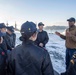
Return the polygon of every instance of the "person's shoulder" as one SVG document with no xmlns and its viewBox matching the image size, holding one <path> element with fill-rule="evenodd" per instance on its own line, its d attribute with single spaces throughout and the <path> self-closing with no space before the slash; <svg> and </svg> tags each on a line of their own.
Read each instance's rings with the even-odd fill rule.
<svg viewBox="0 0 76 75">
<path fill-rule="evenodd" d="M 17 36 L 15 35 L 17 34 L 13 33 L 14 36 Z"/>
<path fill-rule="evenodd" d="M 48 33 L 44 30 L 43 31 L 44 33 Z"/>
<path fill-rule="evenodd" d="M 22 44 L 17 45 L 14 49 L 14 50 L 18 50 L 22 48 Z"/>
<path fill-rule="evenodd" d="M 43 48 L 38 47 L 39 54 L 40 52 L 42 54 L 45 59 L 47 55 L 48 57 L 49 55 L 48 50 L 47 50 Z"/>
<path fill-rule="evenodd" d="M 46 32 L 44 29 L 43 32 Z"/>
<path fill-rule="evenodd" d="M 43 54 L 44 55 L 48 53 L 48 51 L 43 48 L 39 47 L 35 45 L 34 46 L 35 51 Z"/>
<path fill-rule="evenodd" d="M 20 51 L 22 48 L 22 44 L 21 44 L 17 46 L 12 50 L 13 54 L 15 51 L 15 53 Z"/>
<path fill-rule="evenodd" d="M 9 61 L 11 57 L 12 60 L 17 58 L 15 57 L 20 53 L 21 49 L 21 45 L 19 45 L 15 47 L 8 55 L 8 56 Z"/>
<path fill-rule="evenodd" d="M 3 38 L 7 40 L 8 37 L 9 39 L 9 36 L 7 32 L 6 33 L 3 37 Z"/>
</svg>

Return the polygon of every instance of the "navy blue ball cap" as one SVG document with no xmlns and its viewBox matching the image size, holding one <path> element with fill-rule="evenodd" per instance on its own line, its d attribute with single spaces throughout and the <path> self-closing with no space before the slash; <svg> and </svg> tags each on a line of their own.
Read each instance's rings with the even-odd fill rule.
<svg viewBox="0 0 76 75">
<path fill-rule="evenodd" d="M 67 21 L 71 22 L 75 22 L 76 21 L 75 18 L 71 17 L 72 18 L 67 19 Z"/>
<path fill-rule="evenodd" d="M 13 26 L 10 26 L 6 27 L 9 31 L 14 32 L 14 27 Z"/>
<path fill-rule="evenodd" d="M 21 34 L 25 34 L 29 37 L 31 37 L 33 34 L 34 33 L 37 31 L 36 24 L 32 22 L 26 21 L 26 22 L 22 24 L 21 29 Z"/>
<path fill-rule="evenodd" d="M 4 23 L 0 23 L 0 28 L 6 28 L 5 24 Z"/>
<path fill-rule="evenodd" d="M 9 26 L 13 29 L 15 28 L 13 26 Z"/>
<path fill-rule="evenodd" d="M 0 37 L 4 36 L 2 32 L 0 30 Z"/>
<path fill-rule="evenodd" d="M 39 25 L 37 26 L 43 26 L 45 25 L 41 22 L 37 24 Z"/>
</svg>

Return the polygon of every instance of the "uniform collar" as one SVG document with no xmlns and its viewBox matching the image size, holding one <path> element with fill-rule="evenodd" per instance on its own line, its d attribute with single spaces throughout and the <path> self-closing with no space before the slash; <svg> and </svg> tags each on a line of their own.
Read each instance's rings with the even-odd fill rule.
<svg viewBox="0 0 76 75">
<path fill-rule="evenodd" d="M 9 34 L 8 32 L 5 33 L 10 36 L 13 34 Z"/>
<path fill-rule="evenodd" d="M 23 46 L 25 44 L 33 44 L 35 43 L 31 40 L 26 40 L 28 41 L 24 41 L 22 42 Z"/>
<path fill-rule="evenodd" d="M 38 30 L 38 32 L 43 32 L 43 29 L 42 31 Z"/>
</svg>

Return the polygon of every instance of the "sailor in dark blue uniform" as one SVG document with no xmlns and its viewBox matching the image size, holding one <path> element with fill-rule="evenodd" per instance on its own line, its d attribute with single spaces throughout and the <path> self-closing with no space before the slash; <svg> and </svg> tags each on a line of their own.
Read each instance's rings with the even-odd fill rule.
<svg viewBox="0 0 76 75">
<path fill-rule="evenodd" d="M 22 24 L 21 29 L 21 34 L 23 39 L 22 40 L 22 44 L 18 46 L 13 50 L 12 51 L 10 55 L 9 56 L 9 75 L 32 75 L 30 74 L 35 75 L 54 75 L 53 70 L 52 64 L 50 58 L 49 53 L 45 50 L 44 50 L 41 48 L 35 45 L 34 42 L 35 41 L 37 37 L 37 32 L 36 34 L 37 30 L 36 25 L 32 22 L 27 22 L 29 21 L 25 22 L 26 23 Z"/>
<path fill-rule="evenodd" d="M 6 63 L 7 53 L 5 49 L 4 48 L 3 43 L 2 45 L 3 41 L 3 36 L 4 36 L 2 32 L 0 30 L 0 75 L 6 75 Z"/>
<path fill-rule="evenodd" d="M 43 27 L 44 25 L 41 21 L 38 25 L 39 28 L 37 38 L 35 42 L 37 46 L 41 47 L 45 47 L 45 46 L 48 42 L 49 38 L 47 32 L 43 30 Z"/>
</svg>

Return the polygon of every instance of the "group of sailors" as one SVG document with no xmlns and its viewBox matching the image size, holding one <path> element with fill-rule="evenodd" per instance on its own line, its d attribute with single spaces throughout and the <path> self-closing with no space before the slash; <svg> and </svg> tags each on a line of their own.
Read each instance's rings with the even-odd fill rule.
<svg viewBox="0 0 76 75">
<path fill-rule="evenodd" d="M 19 38 L 22 42 L 23 43 L 15 47 L 16 39 L 16 35 L 14 31 L 14 27 L 12 26 L 10 26 L 6 27 L 4 23 L 0 23 L 0 75 L 32 75 L 30 74 L 35 75 L 54 75 L 54 72 L 52 64 L 49 53 L 48 52 L 45 47 L 49 40 L 49 37 L 46 31 L 43 30 L 44 24 L 42 22 L 38 23 L 38 25 L 39 29 L 36 28 L 36 24 L 33 22 L 26 21 L 26 22 L 21 25 L 21 31 L 20 29 L 21 37 Z M 76 22 L 75 18 L 71 17 L 73 18 L 71 18 L 67 20 L 68 22 L 69 27 L 70 28 L 66 29 L 66 34 L 64 35 L 60 34 L 62 33 L 56 32 L 55 31 L 56 35 L 57 35 L 66 41 L 66 72 L 60 74 L 63 75 L 76 75 L 76 68 L 75 63 L 76 65 L 75 61 L 76 62 L 75 60 L 76 56 L 76 29 L 75 22 Z"/>
</svg>

